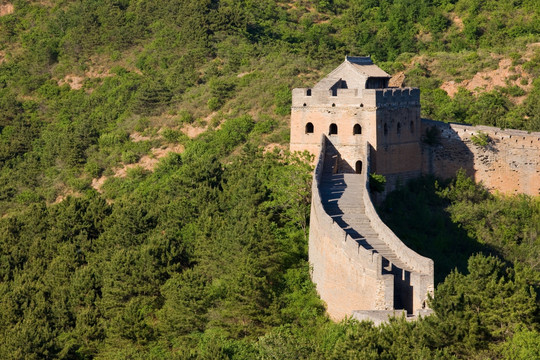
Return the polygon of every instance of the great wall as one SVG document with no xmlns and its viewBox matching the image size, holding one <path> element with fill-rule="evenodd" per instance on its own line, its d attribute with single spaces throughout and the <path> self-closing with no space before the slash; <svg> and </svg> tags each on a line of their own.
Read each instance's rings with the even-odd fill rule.
<svg viewBox="0 0 540 360">
<path fill-rule="evenodd" d="M 384 174 L 388 182 L 382 196 L 413 178 L 426 174 L 446 178 L 455 176 L 457 170 L 462 168 L 477 181 L 483 182 L 489 190 L 510 193 L 540 194 L 540 134 L 478 126 L 444 123 L 420 118 L 420 91 L 415 88 L 388 88 L 390 76 L 375 65 L 369 57 L 347 57 L 343 63 L 313 87 L 293 90 L 291 118 L 291 151 L 307 150 L 317 158 L 313 181 L 309 244 L 309 260 L 312 267 L 312 278 L 330 316 L 336 320 L 351 316 L 361 320 L 366 319 L 379 323 L 396 314 L 405 313 L 410 318 L 429 313 L 427 300 L 434 288 L 434 262 L 412 251 L 385 225 L 376 213 L 368 183 L 368 173 Z M 478 145 L 474 138 L 483 137 L 485 143 Z"/>
</svg>

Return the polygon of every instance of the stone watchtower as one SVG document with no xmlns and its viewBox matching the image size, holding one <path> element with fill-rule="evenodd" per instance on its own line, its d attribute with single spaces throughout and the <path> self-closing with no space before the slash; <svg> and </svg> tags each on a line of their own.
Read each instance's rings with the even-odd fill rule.
<svg viewBox="0 0 540 360">
<path fill-rule="evenodd" d="M 418 88 L 392 88 L 388 86 L 390 76 L 374 64 L 370 57 L 353 57 L 347 56 L 344 62 L 312 88 L 304 88 L 294 89 L 292 93 L 291 136 L 290 150 L 307 150 L 315 156 L 319 155 L 321 134 L 325 134 L 341 155 L 339 166 L 340 171 L 361 173 L 366 167 L 364 160 L 366 156 L 364 143 L 368 142 L 370 146 L 370 171 L 385 175 L 387 179 L 387 190 L 392 190 L 398 183 L 420 175 L 422 168 L 420 138 L 421 129 L 420 110 L 420 93 Z"/>
<path fill-rule="evenodd" d="M 386 175 L 388 191 L 400 182 L 421 175 L 422 167 L 420 136 L 421 130 L 419 90 L 412 88 L 388 88 L 390 76 L 374 64 L 369 57 L 346 57 L 344 62 L 312 88 L 294 89 L 292 94 L 291 139 L 291 151 L 309 151 L 318 158 L 313 181 L 309 242 L 309 260 L 312 267 L 312 277 L 322 300 L 326 302 L 329 315 L 335 319 L 351 316 L 361 319 L 370 319 L 378 323 L 398 311 L 414 316 L 426 312 L 428 294 L 433 291 L 433 261 L 421 256 L 405 246 L 376 214 L 367 185 L 368 171 Z"/>
</svg>

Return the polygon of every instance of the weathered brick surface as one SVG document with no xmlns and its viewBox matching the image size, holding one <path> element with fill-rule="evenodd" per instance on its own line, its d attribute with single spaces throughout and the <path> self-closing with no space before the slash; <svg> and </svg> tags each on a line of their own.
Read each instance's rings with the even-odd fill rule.
<svg viewBox="0 0 540 360">
<path fill-rule="evenodd" d="M 446 178 L 455 176 L 457 170 L 462 168 L 478 182 L 482 182 L 491 191 L 509 194 L 522 193 L 535 196 L 540 194 L 540 133 L 530 133 L 514 130 L 502 130 L 497 128 L 482 126 L 470 126 L 459 124 L 447 124 L 423 119 L 422 124 L 423 134 L 429 128 L 434 127 L 438 129 L 438 136 L 436 145 L 422 144 L 423 160 L 423 172 Z M 486 134 L 489 138 L 489 144 L 484 147 L 475 145 L 470 137 L 480 132 Z"/>
</svg>

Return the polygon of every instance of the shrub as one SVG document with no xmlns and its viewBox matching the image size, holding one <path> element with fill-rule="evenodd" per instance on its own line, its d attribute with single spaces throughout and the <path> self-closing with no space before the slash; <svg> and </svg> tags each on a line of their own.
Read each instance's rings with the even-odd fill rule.
<svg viewBox="0 0 540 360">
<path fill-rule="evenodd" d="M 129 150 L 122 152 L 122 162 L 124 162 L 125 164 L 129 164 L 136 163 L 139 159 L 139 155 L 134 152 L 130 150 Z"/>
<path fill-rule="evenodd" d="M 185 110 L 181 110 L 179 114 L 179 116 L 178 120 L 180 124 L 185 124 L 183 123 L 192 124 L 195 120 L 192 114 L 189 111 Z"/>
<path fill-rule="evenodd" d="M 385 190 L 386 180 L 385 176 L 380 174 L 373 173 L 369 173 L 369 187 L 372 192 L 382 192 Z"/>
<path fill-rule="evenodd" d="M 186 136 L 179 130 L 175 130 L 168 128 L 164 128 L 161 132 L 162 137 L 168 142 L 172 143 L 181 142 Z"/>
<path fill-rule="evenodd" d="M 479 147 L 485 147 L 489 144 L 490 140 L 489 136 L 485 133 L 481 131 L 480 130 L 477 134 L 473 134 L 471 137 L 471 142 L 472 140 L 473 144 Z"/>
<path fill-rule="evenodd" d="M 222 105 L 221 101 L 216 97 L 213 97 L 208 100 L 207 105 L 209 110 L 214 111 L 218 110 Z"/>
</svg>

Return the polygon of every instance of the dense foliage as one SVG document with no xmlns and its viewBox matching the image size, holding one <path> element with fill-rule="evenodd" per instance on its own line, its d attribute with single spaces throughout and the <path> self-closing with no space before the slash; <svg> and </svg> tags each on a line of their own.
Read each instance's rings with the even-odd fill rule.
<svg viewBox="0 0 540 360">
<path fill-rule="evenodd" d="M 531 46 L 540 36 L 539 8 L 536 0 L 360 1 L 329 0 L 280 2 L 276 1 L 180 0 L 148 1 L 121 0 L 0 1 L 0 309 L 0 359 L 72 358 L 155 358 L 247 359 L 348 358 L 535 358 L 540 347 L 538 298 L 539 206 L 537 198 L 492 196 L 461 174 L 451 185 L 423 179 L 388 197 L 382 212 L 397 233 L 420 252 L 435 259 L 439 287 L 431 304 L 437 315 L 412 323 L 399 319 L 378 328 L 366 323 L 329 321 L 309 279 L 306 242 L 309 209 L 310 169 L 306 156 L 268 150 L 288 143 L 288 117 L 292 87 L 310 85 L 340 62 L 345 54 L 369 54 L 390 73 L 406 72 L 406 83 L 421 87 L 424 115 L 437 119 L 539 130 L 540 75 L 540 53 Z M 463 79 L 493 65 L 493 56 L 510 57 L 515 68 L 522 67 L 521 86 L 508 85 L 486 92 L 461 89 L 452 98 L 440 88 L 442 81 Z M 158 153 L 175 150 L 158 161 Z"/>
</svg>

